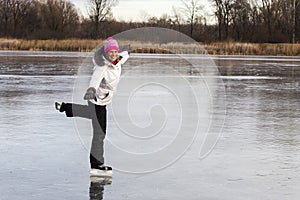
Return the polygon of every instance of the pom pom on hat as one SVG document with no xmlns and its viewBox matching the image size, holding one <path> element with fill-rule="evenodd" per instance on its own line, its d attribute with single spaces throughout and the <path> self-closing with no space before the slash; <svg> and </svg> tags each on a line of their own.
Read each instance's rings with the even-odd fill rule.
<svg viewBox="0 0 300 200">
<path fill-rule="evenodd" d="M 119 47 L 117 42 L 114 38 L 110 37 L 108 37 L 104 42 L 104 52 L 106 53 L 111 50 L 114 50 L 119 51 Z"/>
</svg>

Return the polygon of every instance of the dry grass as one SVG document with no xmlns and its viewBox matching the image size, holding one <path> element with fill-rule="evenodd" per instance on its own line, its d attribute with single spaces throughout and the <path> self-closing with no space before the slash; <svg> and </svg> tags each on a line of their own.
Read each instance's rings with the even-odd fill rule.
<svg viewBox="0 0 300 200">
<path fill-rule="evenodd" d="M 3 50 L 19 50 L 40 51 L 71 51 L 88 52 L 94 49 L 98 44 L 102 43 L 102 40 L 80 40 L 76 39 L 56 40 L 29 40 L 5 39 L 1 38 L 3 39 L 0 39 L 0 49 Z"/>
<path fill-rule="evenodd" d="M 233 55 L 264 55 L 285 56 L 300 56 L 300 44 L 273 44 L 265 43 L 259 44 L 249 43 L 226 42 L 222 43 L 214 43 L 205 45 L 205 48 L 209 54 Z"/>
<path fill-rule="evenodd" d="M 168 53 L 177 54 L 204 54 L 206 53 L 216 55 L 263 55 L 286 56 L 300 56 L 300 44 L 259 44 L 249 43 L 227 42 L 212 43 L 208 44 L 186 43 L 178 43 L 158 44 L 139 41 L 119 41 L 121 47 L 122 46 L 130 44 L 133 53 L 151 53 L 170 54 Z M 95 47 L 103 42 L 103 40 L 85 40 L 77 39 L 55 40 L 32 40 L 10 39 L 0 38 L 0 50 L 18 50 L 41 51 L 66 51 L 89 52 L 96 48 Z"/>
</svg>

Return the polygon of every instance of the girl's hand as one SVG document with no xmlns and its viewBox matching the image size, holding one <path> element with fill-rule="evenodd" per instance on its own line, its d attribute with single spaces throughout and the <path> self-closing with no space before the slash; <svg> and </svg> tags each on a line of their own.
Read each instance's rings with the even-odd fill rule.
<svg viewBox="0 0 300 200">
<path fill-rule="evenodd" d="M 96 95 L 95 97 L 96 92 L 96 89 L 92 87 L 88 88 L 84 96 L 84 100 L 90 100 L 92 99 L 96 100 Z"/>
</svg>

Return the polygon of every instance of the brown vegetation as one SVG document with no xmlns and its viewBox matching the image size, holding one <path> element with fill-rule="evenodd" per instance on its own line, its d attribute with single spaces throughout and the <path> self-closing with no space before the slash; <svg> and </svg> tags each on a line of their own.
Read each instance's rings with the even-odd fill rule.
<svg viewBox="0 0 300 200">
<path fill-rule="evenodd" d="M 133 53 L 146 53 L 169 54 L 200 54 L 223 55 L 263 55 L 286 56 L 300 56 L 300 44 L 269 44 L 265 43 L 261 44 L 249 43 L 223 42 L 204 44 L 199 43 L 199 45 L 195 43 L 191 44 L 176 43 L 160 44 L 147 43 L 135 41 L 120 41 L 120 45 L 130 44 Z M 65 51 L 88 52 L 93 51 L 97 46 L 103 42 L 102 40 L 84 40 L 76 39 L 54 40 L 33 40 L 11 39 L 6 39 L 2 38 L 0 41 L 0 50 L 19 50 L 42 51 Z"/>
<path fill-rule="evenodd" d="M 263 55 L 284 56 L 300 56 L 300 44 L 290 44 L 284 43 L 280 44 L 260 43 L 262 44 L 248 43 L 247 43 L 225 42 L 221 43 L 214 43 L 205 45 L 205 48 L 209 54 L 228 55 Z"/>
<path fill-rule="evenodd" d="M 41 51 L 73 51 L 84 52 L 88 52 L 94 49 L 98 44 L 102 43 L 102 40 L 80 40 L 76 39 L 54 40 L 34 40 L 12 39 L 2 39 L 4 38 L 0 39 L 0 49 L 3 50 L 20 50 Z"/>
</svg>

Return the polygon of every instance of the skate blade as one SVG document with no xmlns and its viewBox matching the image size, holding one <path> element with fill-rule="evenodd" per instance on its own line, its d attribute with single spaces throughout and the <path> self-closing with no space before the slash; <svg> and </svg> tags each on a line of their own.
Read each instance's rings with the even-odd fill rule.
<svg viewBox="0 0 300 200">
<path fill-rule="evenodd" d="M 105 177 L 91 176 L 90 179 L 91 182 L 94 183 L 100 183 L 102 185 L 108 185 L 112 184 L 112 178 L 110 177 Z"/>
<path fill-rule="evenodd" d="M 90 176 L 106 177 L 111 177 L 113 173 L 112 174 L 112 170 L 106 170 L 106 171 L 95 169 L 91 169 L 90 172 Z"/>
</svg>

